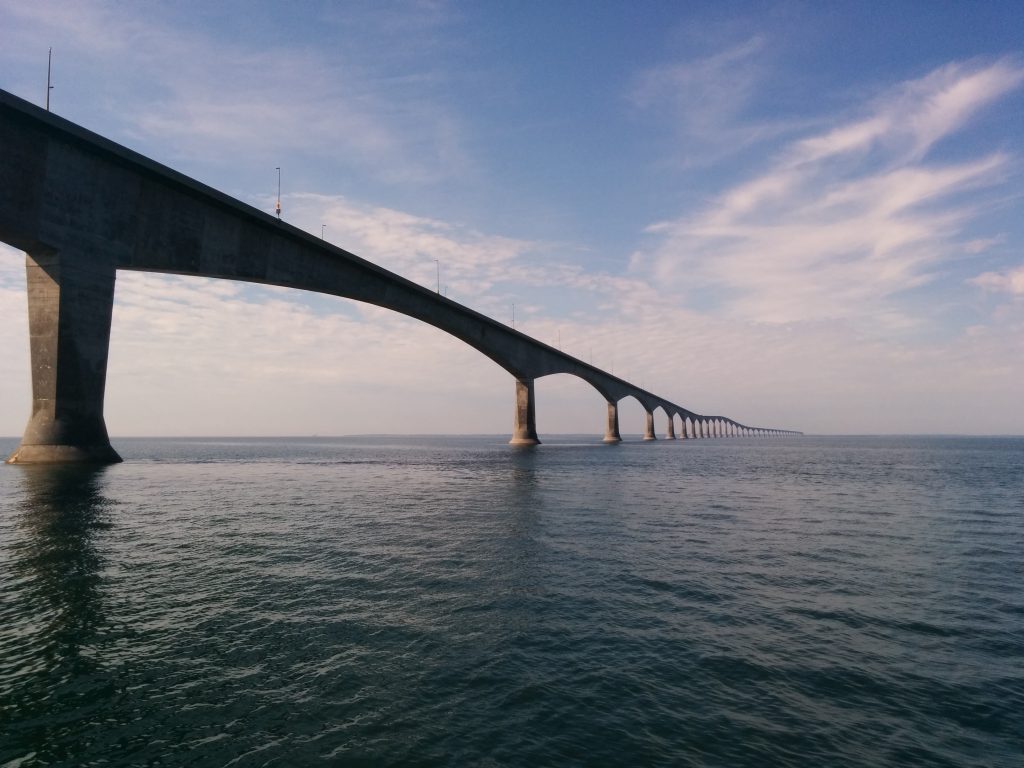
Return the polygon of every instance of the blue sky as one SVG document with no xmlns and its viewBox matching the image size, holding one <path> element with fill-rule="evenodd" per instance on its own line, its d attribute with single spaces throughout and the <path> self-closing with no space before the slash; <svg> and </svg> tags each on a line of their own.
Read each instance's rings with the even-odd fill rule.
<svg viewBox="0 0 1024 768">
<path fill-rule="evenodd" d="M 273 209 L 277 166 L 282 166 L 284 218 L 395 271 L 432 287 L 439 260 L 442 285 L 453 299 L 508 322 L 515 304 L 517 327 L 699 412 L 728 414 L 738 421 L 828 433 L 903 432 L 1024 433 L 1024 235 L 1021 173 L 1024 154 L 1024 14 L 1017 3 L 300 3 L 30 3 L 0 0 L 0 87 L 39 104 L 45 99 L 46 49 L 54 47 L 53 111 L 267 211 Z M 438 331 L 382 310 L 327 297 L 211 281 L 122 273 L 118 279 L 106 415 L 112 435 L 509 432 L 514 387 L 507 373 Z M 22 256 L 6 246 L 0 252 L 0 309 L 9 320 L 0 331 L 0 434 L 20 435 L 30 404 Z M 540 432 L 602 432 L 603 404 L 596 392 L 571 377 L 550 377 L 537 382 Z M 642 430 L 641 408 L 631 400 L 623 405 L 623 432 Z"/>
</svg>

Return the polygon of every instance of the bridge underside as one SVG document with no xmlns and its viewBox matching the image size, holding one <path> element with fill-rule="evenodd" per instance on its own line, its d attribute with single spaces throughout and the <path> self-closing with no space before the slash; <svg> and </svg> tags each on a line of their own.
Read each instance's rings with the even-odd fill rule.
<svg viewBox="0 0 1024 768">
<path fill-rule="evenodd" d="M 537 444 L 534 379 L 559 372 L 575 375 L 593 385 L 609 404 L 605 442 L 619 441 L 617 402 L 627 396 L 636 397 L 648 414 L 645 438 L 654 439 L 653 412 L 660 407 L 669 418 L 668 436 L 675 436 L 671 421 L 678 414 L 683 424 L 729 424 L 740 430 L 750 429 L 720 418 L 700 416 L 424 288 L 42 110 L 0 90 L 0 240 L 26 251 L 33 399 L 32 412 L 21 444 L 9 460 L 16 463 L 72 461 L 111 462 L 120 460 L 110 444 L 102 412 L 116 271 L 128 269 L 231 279 L 317 291 L 382 306 L 429 323 L 473 346 L 512 374 L 517 384 L 513 445 Z"/>
</svg>

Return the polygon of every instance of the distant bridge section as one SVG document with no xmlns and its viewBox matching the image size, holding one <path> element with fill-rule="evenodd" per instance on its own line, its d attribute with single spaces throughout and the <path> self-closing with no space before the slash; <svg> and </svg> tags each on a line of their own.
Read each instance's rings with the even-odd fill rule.
<svg viewBox="0 0 1024 768">
<path fill-rule="evenodd" d="M 592 385 L 608 402 L 604 442 L 619 443 L 618 402 L 629 395 L 637 399 L 646 411 L 645 439 L 655 439 L 654 412 L 660 408 L 667 419 L 666 437 L 683 438 L 801 434 L 796 432 L 747 426 L 726 417 L 700 415 L 556 349 L 24 101 L 0 89 L 0 240 L 26 252 L 33 409 L 21 443 L 9 463 L 120 462 L 109 440 L 102 413 L 116 270 L 134 270 L 230 279 L 316 291 L 374 304 L 415 318 L 451 334 L 486 355 L 514 377 L 516 390 L 512 445 L 537 444 L 534 385 L 536 378 L 560 373 L 577 376 Z"/>
</svg>

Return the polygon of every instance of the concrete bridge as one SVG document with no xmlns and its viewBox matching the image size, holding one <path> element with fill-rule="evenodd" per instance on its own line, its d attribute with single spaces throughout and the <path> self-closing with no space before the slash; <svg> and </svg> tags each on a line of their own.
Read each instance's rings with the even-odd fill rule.
<svg viewBox="0 0 1024 768">
<path fill-rule="evenodd" d="M 9 463 L 120 462 L 110 442 L 102 413 L 116 270 L 136 270 L 239 280 L 321 292 L 378 305 L 429 323 L 474 347 L 510 373 L 515 379 L 514 445 L 537 444 L 534 380 L 557 373 L 575 375 L 592 385 L 607 401 L 604 442 L 619 442 L 618 402 L 632 395 L 646 411 L 645 439 L 655 440 L 655 411 L 662 410 L 669 439 L 800 434 L 790 431 L 747 426 L 727 417 L 698 414 L 534 339 L 80 127 L 0 90 L 0 240 L 26 252 L 33 408 L 21 443 Z"/>
</svg>

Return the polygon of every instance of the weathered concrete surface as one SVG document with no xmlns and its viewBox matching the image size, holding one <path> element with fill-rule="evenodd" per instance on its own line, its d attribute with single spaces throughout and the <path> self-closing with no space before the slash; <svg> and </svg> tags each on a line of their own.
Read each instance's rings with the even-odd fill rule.
<svg viewBox="0 0 1024 768">
<path fill-rule="evenodd" d="M 652 411 L 648 410 L 645 414 L 645 430 L 643 440 L 648 441 L 652 441 L 657 439 L 654 427 L 654 415 Z"/>
<path fill-rule="evenodd" d="M 513 442 L 536 441 L 534 379 L 558 373 L 576 375 L 589 383 L 611 404 L 633 395 L 649 413 L 660 406 L 667 414 L 694 415 L 685 409 L 326 242 L 0 90 L 0 239 L 31 254 L 28 264 L 34 408 L 22 444 L 11 461 L 77 460 L 116 461 L 118 456 L 109 445 L 102 413 L 113 286 L 116 269 L 127 269 L 240 280 L 328 293 L 385 307 L 433 325 L 479 350 L 515 377 L 518 383 Z M 619 436 L 609 425 L 605 438 Z"/>
<path fill-rule="evenodd" d="M 617 402 L 613 401 L 608 401 L 607 406 L 607 418 L 606 429 L 603 441 L 604 443 L 615 444 L 622 442 L 622 440 L 619 429 L 618 408 Z"/>
<path fill-rule="evenodd" d="M 8 460 L 12 463 L 90 462 L 109 463 L 122 460 L 110 445 L 103 417 L 103 401 L 114 289 L 114 266 L 101 258 L 80 258 L 80 254 L 66 252 L 29 255 L 26 263 L 29 301 L 29 324 L 33 394 L 32 412 L 20 446 Z"/>
<path fill-rule="evenodd" d="M 534 380 L 516 379 L 516 405 L 512 438 L 509 442 L 513 445 L 536 445 L 541 443 L 537 435 L 535 409 Z"/>
</svg>

